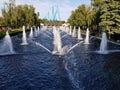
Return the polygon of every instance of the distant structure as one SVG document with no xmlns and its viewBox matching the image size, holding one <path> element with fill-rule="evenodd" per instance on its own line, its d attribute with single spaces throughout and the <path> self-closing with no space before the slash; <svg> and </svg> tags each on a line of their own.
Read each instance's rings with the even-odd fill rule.
<svg viewBox="0 0 120 90">
<path fill-rule="evenodd" d="M 59 20 L 60 21 L 61 20 L 60 13 L 58 6 L 59 5 L 55 5 L 53 6 L 52 6 L 45 17 L 45 19 L 47 19 L 49 21 L 55 21 Z"/>
</svg>

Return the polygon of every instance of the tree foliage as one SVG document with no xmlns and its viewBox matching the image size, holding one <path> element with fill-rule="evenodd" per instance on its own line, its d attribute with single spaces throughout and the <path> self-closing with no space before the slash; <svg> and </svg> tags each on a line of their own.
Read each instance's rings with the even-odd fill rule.
<svg viewBox="0 0 120 90">
<path fill-rule="evenodd" d="M 120 34 L 120 1 L 118 0 L 92 0 L 93 10 L 95 10 L 97 12 L 96 15 L 96 20 L 95 20 L 97 24 L 98 25 L 103 29 L 101 30 L 108 32 L 109 36 L 110 36 L 116 33 L 119 34 Z"/>
<path fill-rule="evenodd" d="M 5 25 L 11 27 L 20 27 L 24 25 L 29 26 L 40 24 L 40 21 L 38 17 L 39 17 L 39 13 L 35 13 L 35 8 L 33 6 L 29 5 L 25 4 L 27 5 L 19 5 L 15 7 L 16 6 L 12 7 L 14 6 L 9 6 L 8 9 L 2 9 L 2 14 L 4 22 Z"/>
<path fill-rule="evenodd" d="M 101 8 L 101 7 L 104 3 L 102 2 L 105 0 L 91 0 L 94 11 L 95 10 L 99 11 Z"/>
<path fill-rule="evenodd" d="M 72 13 L 68 20 L 68 21 L 71 25 L 80 26 L 89 26 L 87 27 L 91 26 L 93 19 L 94 21 L 94 16 L 95 12 L 91 10 L 93 9 L 90 7 L 88 7 L 83 4 L 84 5 L 80 5 L 76 10 L 72 11 Z"/>
<path fill-rule="evenodd" d="M 100 10 L 101 13 L 101 17 L 100 15 L 101 22 L 99 24 L 103 29 L 103 30 L 108 32 L 109 34 L 110 35 L 116 33 L 120 34 L 120 1 L 118 0 L 105 0 L 103 5 L 101 7 L 101 12 Z"/>
<path fill-rule="evenodd" d="M 4 18 L 0 17 L 0 25 L 3 25 L 3 19 Z"/>
<path fill-rule="evenodd" d="M 101 12 L 101 7 L 104 3 L 103 4 L 103 0 L 91 0 L 92 4 L 92 8 L 95 13 L 94 21 L 91 23 L 98 26 L 100 22 L 100 17 L 101 15 L 100 10 Z"/>
</svg>

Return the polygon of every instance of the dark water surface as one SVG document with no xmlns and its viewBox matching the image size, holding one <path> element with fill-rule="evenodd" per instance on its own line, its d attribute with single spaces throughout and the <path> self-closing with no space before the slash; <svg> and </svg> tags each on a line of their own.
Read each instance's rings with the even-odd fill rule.
<svg viewBox="0 0 120 90">
<path fill-rule="evenodd" d="M 53 49 L 52 39 L 47 37 L 41 33 L 41 34 L 32 41 L 28 41 L 29 44 L 26 46 L 21 46 L 21 35 L 16 36 L 12 37 L 13 45 L 16 54 L 12 55 L 0 56 L 0 90 L 120 90 L 120 53 L 112 53 L 104 55 L 97 54 L 95 51 L 99 50 L 99 46 L 100 42 L 99 40 L 93 39 L 89 42 L 92 44 L 86 45 L 82 43 L 75 48 L 69 53 L 66 55 L 61 57 L 54 55 L 52 55 L 49 53 L 44 49 L 36 45 L 33 41 L 39 42 L 50 50 L 52 51 Z M 72 38 L 71 36 L 67 36 L 67 37 L 62 38 L 62 41 L 63 45 L 71 44 L 72 45 L 78 42 L 77 39 Z M 120 49 L 120 46 L 109 44 L 109 49 Z M 52 37 L 52 35 L 51 31 L 45 31 L 42 33 L 46 33 L 49 32 L 49 36 Z M 61 33 L 62 36 L 65 33 Z"/>
</svg>

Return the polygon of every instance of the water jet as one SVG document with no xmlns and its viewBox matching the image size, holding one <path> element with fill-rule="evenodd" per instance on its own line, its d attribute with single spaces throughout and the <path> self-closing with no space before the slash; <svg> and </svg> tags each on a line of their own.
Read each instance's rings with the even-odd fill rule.
<svg viewBox="0 0 120 90">
<path fill-rule="evenodd" d="M 23 26 L 23 30 L 22 37 L 22 44 L 20 45 L 27 45 L 28 44 L 27 41 L 26 37 L 25 26 Z"/>
</svg>

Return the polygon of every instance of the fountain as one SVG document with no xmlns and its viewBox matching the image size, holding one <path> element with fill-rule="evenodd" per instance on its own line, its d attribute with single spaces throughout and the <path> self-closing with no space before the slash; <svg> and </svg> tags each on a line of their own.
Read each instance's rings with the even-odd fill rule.
<svg viewBox="0 0 120 90">
<path fill-rule="evenodd" d="M 23 26 L 23 33 L 22 40 L 22 44 L 20 45 L 27 45 L 28 44 L 27 41 L 26 37 L 25 26 Z"/>
<path fill-rule="evenodd" d="M 34 27 L 34 35 L 36 38 L 38 34 L 36 28 L 37 27 Z"/>
<path fill-rule="evenodd" d="M 84 44 L 89 44 L 89 29 L 87 28 L 85 41 L 84 40 Z"/>
<path fill-rule="evenodd" d="M 66 31 L 67 35 L 69 32 L 69 28 L 70 27 L 66 26 Z"/>
<path fill-rule="evenodd" d="M 30 88 L 34 90 L 39 90 L 41 87 L 41 90 L 85 90 L 89 89 L 92 90 L 108 90 L 106 89 L 115 90 L 113 89 L 119 90 L 120 86 L 119 85 L 119 75 L 120 77 L 119 62 L 120 54 L 117 50 L 118 53 L 108 50 L 110 49 L 120 50 L 120 46 L 112 44 L 107 40 L 106 33 L 103 33 L 102 39 L 100 40 L 96 37 L 91 40 L 94 44 L 85 45 L 83 40 L 78 40 L 69 36 L 63 39 L 61 39 L 60 35 L 62 36 L 66 34 L 66 33 L 61 31 L 59 32 L 55 26 L 53 29 L 53 33 L 52 35 L 52 30 L 41 31 L 40 37 L 35 38 L 30 41 L 29 40 L 30 45 L 25 46 L 17 45 L 22 41 L 20 38 L 21 35 L 17 35 L 12 37 L 14 48 L 17 53 L 11 55 L 11 53 L 13 53 L 12 43 L 8 32 L 6 32 L 6 36 L 5 36 L 4 40 L 0 39 L 0 52 L 2 51 L 2 53 L 0 53 L 0 74 L 1 74 L 0 79 L 1 79 L 0 84 L 0 89 L 2 90 L 6 89 L 7 90 L 17 90 L 21 89 L 26 90 Z M 51 40 L 48 38 L 44 36 L 44 33 L 52 38 Z M 95 50 L 97 49 L 101 54 L 102 55 L 98 55 Z M 107 51 L 107 41 L 110 47 Z M 101 40 L 100 49 L 99 51 L 99 45 L 98 45 Z M 51 41 L 54 40 L 53 45 L 54 43 L 54 48 Z M 26 84 L 22 82 L 27 81 Z M 90 41 L 89 37 L 87 41 Z M 61 40 L 63 40 L 63 43 L 61 43 Z M 106 52 L 108 52 L 108 53 L 106 56 Z M 61 57 L 63 58 L 59 58 L 59 56 Z M 13 83 L 15 82 L 16 84 Z"/>
<path fill-rule="evenodd" d="M 120 52 L 120 50 L 116 49 L 114 49 L 108 50 L 107 47 L 107 42 L 117 45 L 120 45 L 120 44 L 114 42 L 109 40 L 107 40 L 107 36 L 105 32 L 102 34 L 102 40 L 100 37 L 92 36 L 90 39 L 94 38 L 97 39 L 101 40 L 100 47 L 101 48 L 97 51 L 94 52 L 101 54 L 115 53 Z"/>
<path fill-rule="evenodd" d="M 79 26 L 78 33 L 78 40 L 82 40 L 83 39 L 81 35 L 81 31 Z"/>
<path fill-rule="evenodd" d="M 76 32 L 75 25 L 73 31 L 72 36 L 75 37 L 76 37 Z"/>
<path fill-rule="evenodd" d="M 59 30 L 58 31 L 54 25 L 53 29 L 54 41 L 53 39 L 54 49 L 52 53 L 55 54 L 60 54 L 62 47 L 61 39 L 60 35 Z"/>
<path fill-rule="evenodd" d="M 53 43 L 54 47 L 53 51 L 51 51 L 46 47 L 40 43 L 35 41 L 32 41 L 32 42 L 41 47 L 50 53 L 50 54 L 62 56 L 60 55 L 66 55 L 68 53 L 77 46 L 83 42 L 84 41 L 79 42 L 76 44 L 72 46 L 70 45 L 64 45 L 66 46 L 62 47 L 61 39 L 59 31 L 59 29 L 56 29 L 55 25 L 53 28 Z"/>
<path fill-rule="evenodd" d="M 40 28 L 38 26 L 37 31 L 38 36 L 40 33 Z"/>
<path fill-rule="evenodd" d="M 0 49 L 0 55 L 3 55 L 14 54 L 14 52 L 12 42 L 9 34 L 8 31 L 7 31 L 4 39 L 2 47 Z"/>
<path fill-rule="evenodd" d="M 72 26 L 70 26 L 69 36 L 70 35 L 72 35 Z"/>
<path fill-rule="evenodd" d="M 67 45 L 62 47 L 61 39 L 59 29 L 57 29 L 54 25 L 53 30 L 53 43 L 54 47 L 53 51 L 51 51 L 46 47 L 38 42 L 35 42 L 35 44 L 43 48 L 50 53 L 56 55 L 66 55 L 68 53 L 80 44 L 83 43 L 83 41 L 78 42 L 78 43 L 72 46 L 73 45 Z M 106 35 L 107 34 L 103 33 L 102 39 L 100 47 L 100 50 L 96 52 L 98 52 L 104 54 L 106 54 L 108 52 L 116 52 L 116 51 L 119 52 L 119 50 L 113 50 L 115 51 L 112 50 L 108 50 L 106 51 L 107 42 L 106 44 L 107 40 Z M 89 30 L 88 28 L 86 34 L 86 38 L 84 42 L 86 45 L 87 44 L 89 44 Z M 78 33 L 78 38 L 79 40 L 82 39 L 80 31 L 80 27 L 79 26 Z M 63 37 L 66 36 L 65 34 Z M 44 33 L 43 34 L 44 36 Z"/>
<path fill-rule="evenodd" d="M 107 50 L 107 37 L 105 31 L 102 35 L 102 40 L 101 41 L 99 53 L 103 54 L 107 54 L 108 53 Z"/>
<path fill-rule="evenodd" d="M 33 28 L 31 26 L 31 32 L 30 30 L 29 38 L 32 39 L 33 37 Z"/>
<path fill-rule="evenodd" d="M 54 49 L 52 53 L 52 54 L 59 55 L 64 55 L 68 53 L 77 46 L 83 42 L 84 41 L 79 42 L 76 44 L 72 46 L 71 45 L 67 45 L 63 47 L 62 46 L 61 39 L 60 35 L 59 30 L 56 29 L 56 27 L 53 27 L 53 31 L 54 39 L 53 43 L 54 45 Z M 74 30 L 75 32 L 75 29 Z"/>
</svg>

